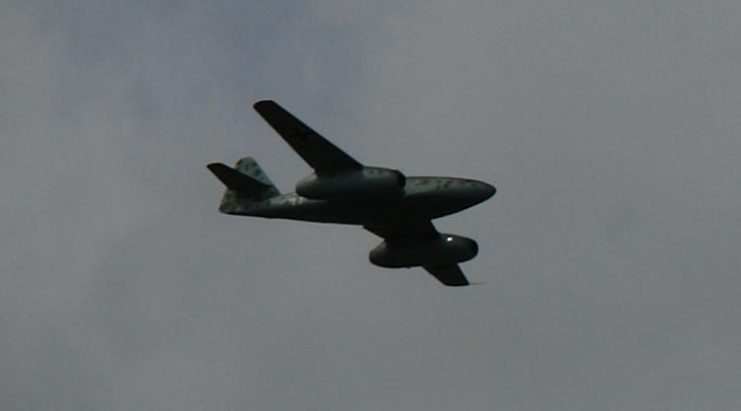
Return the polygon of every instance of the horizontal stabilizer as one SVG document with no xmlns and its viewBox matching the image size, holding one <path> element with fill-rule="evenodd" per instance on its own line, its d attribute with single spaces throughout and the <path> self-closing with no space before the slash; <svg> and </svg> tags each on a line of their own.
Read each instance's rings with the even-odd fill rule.
<svg viewBox="0 0 741 411">
<path fill-rule="evenodd" d="M 232 168 L 224 164 L 218 163 L 213 163 L 206 166 L 226 187 L 238 193 L 248 194 L 261 192 L 272 188 L 272 186 L 263 183 Z"/>
</svg>

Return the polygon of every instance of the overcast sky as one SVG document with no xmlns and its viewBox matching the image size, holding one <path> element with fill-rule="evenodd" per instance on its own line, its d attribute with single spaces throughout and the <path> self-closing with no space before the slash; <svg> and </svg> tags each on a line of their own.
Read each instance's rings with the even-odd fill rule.
<svg viewBox="0 0 741 411">
<path fill-rule="evenodd" d="M 180 1 L 5 0 L 0 3 L 0 325 L 0 410 L 731 410 L 741 408 L 741 4 L 735 0 L 475 0 L 441 1 L 252 0 Z M 310 170 L 250 108 L 264 97 L 278 101 L 363 163 L 398 168 L 408 175 L 448 175 L 480 179 L 498 186 L 497 196 L 479 206 L 436 222 L 438 229 L 478 239 L 481 255 L 461 267 L 480 286 L 446 289 L 420 269 L 386 270 L 368 264 L 367 254 L 380 240 L 360 228 L 224 216 L 216 211 L 223 188 L 204 165 L 253 155 L 283 192 Z"/>
</svg>

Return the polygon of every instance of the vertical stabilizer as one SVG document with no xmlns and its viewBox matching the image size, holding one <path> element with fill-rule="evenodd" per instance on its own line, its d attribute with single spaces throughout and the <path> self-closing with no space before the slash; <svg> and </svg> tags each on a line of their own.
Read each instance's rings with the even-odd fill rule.
<svg viewBox="0 0 741 411">
<path fill-rule="evenodd" d="M 281 194 L 254 159 L 248 157 L 239 160 L 233 168 L 221 163 L 212 163 L 207 166 L 210 171 L 227 187 L 220 206 L 221 211 L 230 214 L 238 212 L 251 204 L 269 199 Z"/>
<path fill-rule="evenodd" d="M 245 175 L 250 177 L 271 188 L 272 196 L 281 194 L 279 192 L 267 175 L 253 158 L 249 157 L 246 157 L 238 160 L 235 166 L 236 170 Z"/>
</svg>

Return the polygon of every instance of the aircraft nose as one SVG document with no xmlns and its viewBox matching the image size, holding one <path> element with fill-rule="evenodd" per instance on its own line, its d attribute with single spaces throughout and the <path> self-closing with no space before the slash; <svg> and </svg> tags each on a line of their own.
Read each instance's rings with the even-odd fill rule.
<svg viewBox="0 0 741 411">
<path fill-rule="evenodd" d="M 480 193 L 481 197 L 481 201 L 483 201 L 493 196 L 496 192 L 496 188 L 493 186 L 489 184 L 482 182 L 478 182 L 478 190 Z"/>
</svg>

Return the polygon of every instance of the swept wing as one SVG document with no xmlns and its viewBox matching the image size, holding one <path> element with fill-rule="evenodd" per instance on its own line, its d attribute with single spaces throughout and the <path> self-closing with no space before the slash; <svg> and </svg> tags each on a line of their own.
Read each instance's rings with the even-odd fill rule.
<svg viewBox="0 0 741 411">
<path fill-rule="evenodd" d="M 465 286 L 470 284 L 462 272 L 458 264 L 450 264 L 452 265 L 436 266 L 424 266 L 423 268 L 445 285 L 450 286 Z"/>
<path fill-rule="evenodd" d="M 408 247 L 418 243 L 422 243 L 441 238 L 440 234 L 435 228 L 430 220 L 403 220 L 392 223 L 369 225 L 364 226 L 365 229 L 381 237 L 389 243 L 404 247 Z M 465 286 L 470 284 L 462 272 L 458 264 L 447 264 L 449 265 L 427 266 L 423 266 L 424 269 L 442 283 L 448 286 Z"/>
<path fill-rule="evenodd" d="M 356 170 L 362 169 L 363 165 L 348 155 L 275 102 L 270 100 L 256 102 L 253 107 L 258 113 L 317 173 Z"/>
</svg>

